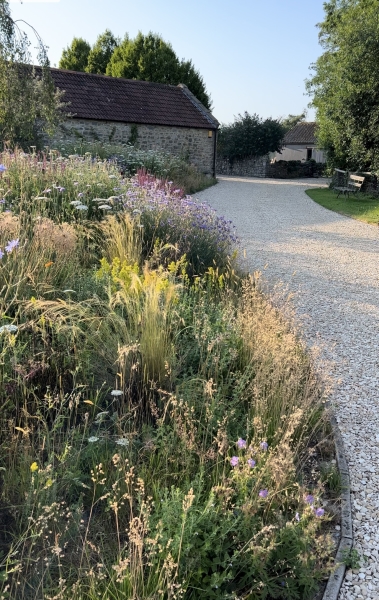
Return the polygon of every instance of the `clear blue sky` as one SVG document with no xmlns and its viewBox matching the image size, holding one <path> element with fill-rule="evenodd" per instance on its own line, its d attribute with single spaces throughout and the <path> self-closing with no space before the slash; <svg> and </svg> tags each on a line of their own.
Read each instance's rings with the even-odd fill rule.
<svg viewBox="0 0 379 600">
<path fill-rule="evenodd" d="M 309 66 L 321 53 L 316 24 L 323 19 L 323 0 L 92 0 L 22 0 L 9 0 L 13 19 L 23 19 L 34 26 L 48 46 L 51 65 L 57 67 L 63 48 L 71 43 L 73 37 L 84 37 L 91 45 L 106 28 L 122 38 L 126 32 L 133 38 L 140 30 L 144 33 L 151 31 L 158 33 L 171 44 L 180 58 L 191 59 L 203 77 L 213 102 L 213 113 L 218 120 L 224 123 L 232 122 L 236 114 L 246 111 L 265 117 L 277 117 L 301 113 L 310 100 L 305 94 L 304 80 L 309 76 Z M 308 114 L 308 120 L 315 118 L 312 109 Z"/>
</svg>

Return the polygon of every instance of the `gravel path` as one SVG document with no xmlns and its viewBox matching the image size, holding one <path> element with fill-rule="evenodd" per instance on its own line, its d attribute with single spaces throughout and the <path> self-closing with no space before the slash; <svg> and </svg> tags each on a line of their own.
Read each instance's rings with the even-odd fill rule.
<svg viewBox="0 0 379 600">
<path fill-rule="evenodd" d="M 247 264 L 251 271 L 262 270 L 270 286 L 282 280 L 294 294 L 293 301 L 303 326 L 308 345 L 321 347 L 321 359 L 334 362 L 328 368 L 336 384 L 333 400 L 335 413 L 344 442 L 351 476 L 354 537 L 354 547 L 367 559 L 356 572 L 347 571 L 338 600 L 354 600 L 360 598 L 379 599 L 379 362 L 378 342 L 379 322 L 379 271 L 378 266 L 379 228 L 344 217 L 320 207 L 305 194 L 306 188 L 323 186 L 322 180 L 280 180 L 220 177 L 217 185 L 199 194 L 198 198 L 211 204 L 220 215 L 232 220 L 246 250 Z"/>
</svg>

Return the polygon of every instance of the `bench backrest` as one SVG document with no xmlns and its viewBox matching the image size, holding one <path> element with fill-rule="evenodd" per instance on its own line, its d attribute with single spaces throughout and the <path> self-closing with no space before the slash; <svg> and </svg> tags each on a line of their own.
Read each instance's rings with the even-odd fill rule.
<svg viewBox="0 0 379 600">
<path fill-rule="evenodd" d="M 349 187 L 353 187 L 358 189 L 359 190 L 360 190 L 362 186 L 365 179 L 365 177 L 354 175 L 349 175 L 348 184 Z"/>
</svg>

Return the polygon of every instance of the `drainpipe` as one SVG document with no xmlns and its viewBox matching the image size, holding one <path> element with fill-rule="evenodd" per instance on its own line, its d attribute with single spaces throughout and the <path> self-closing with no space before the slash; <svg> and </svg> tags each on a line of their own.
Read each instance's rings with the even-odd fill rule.
<svg viewBox="0 0 379 600">
<path fill-rule="evenodd" d="M 218 129 L 214 130 L 214 135 L 213 154 L 213 168 L 212 166 L 213 174 L 213 178 L 217 177 L 216 176 L 216 158 L 217 140 L 217 133 Z"/>
</svg>

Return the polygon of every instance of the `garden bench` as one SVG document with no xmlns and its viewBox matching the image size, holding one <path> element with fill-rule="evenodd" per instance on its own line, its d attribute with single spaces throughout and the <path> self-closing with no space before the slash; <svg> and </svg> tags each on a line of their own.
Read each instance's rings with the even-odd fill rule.
<svg viewBox="0 0 379 600">
<path fill-rule="evenodd" d="M 347 184 L 344 186 L 337 186 L 333 189 L 338 192 L 337 199 L 342 192 L 344 196 L 350 197 L 349 196 L 350 193 L 356 194 L 357 192 L 361 190 L 363 184 L 366 177 L 350 174 L 348 175 Z"/>
</svg>

